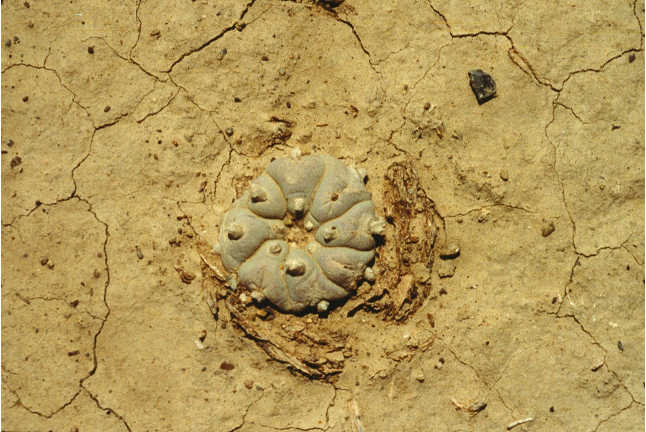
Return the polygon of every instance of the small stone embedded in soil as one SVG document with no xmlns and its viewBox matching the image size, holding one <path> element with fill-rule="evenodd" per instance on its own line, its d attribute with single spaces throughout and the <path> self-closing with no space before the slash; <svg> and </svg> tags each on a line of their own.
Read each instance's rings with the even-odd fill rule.
<svg viewBox="0 0 646 432">
<path fill-rule="evenodd" d="M 217 60 L 222 60 L 227 53 L 227 49 L 225 48 L 224 48 L 216 55 Z"/>
<path fill-rule="evenodd" d="M 421 383 L 425 381 L 425 376 L 423 370 L 420 369 L 420 370 L 416 372 L 415 377 L 416 380 Z"/>
<path fill-rule="evenodd" d="M 12 43 L 11 39 L 7 39 L 6 43 L 5 41 L 5 46 L 7 47 L 11 47 Z"/>
<path fill-rule="evenodd" d="M 440 252 L 440 257 L 443 259 L 451 259 L 455 258 L 459 256 L 461 250 L 459 244 L 456 242 L 449 242 L 443 246 Z"/>
<path fill-rule="evenodd" d="M 225 361 L 226 362 L 222 362 L 220 366 L 220 369 L 230 371 L 228 370 L 232 370 L 236 367 L 231 363 L 229 363 Z"/>
<path fill-rule="evenodd" d="M 548 221 L 550 220 L 543 219 L 543 224 L 541 228 L 541 233 L 543 237 L 547 237 L 552 234 L 555 230 L 555 225 L 553 221 Z"/>
<path fill-rule="evenodd" d="M 226 135 L 230 137 L 232 136 L 234 132 L 233 128 L 230 127 L 225 130 Z"/>
<path fill-rule="evenodd" d="M 136 246 L 136 252 L 137 256 L 139 259 L 143 259 L 144 257 L 144 256 L 142 252 L 138 246 Z"/>
<path fill-rule="evenodd" d="M 509 177 L 508 174 L 508 170 L 506 169 L 502 169 L 500 172 L 500 178 L 504 181 L 508 181 Z"/>
<path fill-rule="evenodd" d="M 466 407 L 466 410 L 471 413 L 475 413 L 479 412 L 483 410 L 487 407 L 487 402 L 482 400 L 478 401 L 477 401 L 470 404 Z"/>
<path fill-rule="evenodd" d="M 93 274 L 95 278 L 99 278 L 101 274 L 98 269 L 95 269 Z"/>
<path fill-rule="evenodd" d="M 622 351 L 624 350 L 624 347 L 621 341 L 618 341 L 617 345 L 619 350 Z"/>
<path fill-rule="evenodd" d="M 253 380 L 245 380 L 244 382 L 244 386 L 248 389 L 252 389 L 254 384 Z"/>
<path fill-rule="evenodd" d="M 14 167 L 19 165 L 22 163 L 22 159 L 18 156 L 17 156 L 13 158 L 10 163 L 10 167 L 13 169 Z"/>
<path fill-rule="evenodd" d="M 22 98 L 23 102 L 27 102 L 29 99 L 29 97 L 27 96 L 25 96 Z"/>
<path fill-rule="evenodd" d="M 111 109 L 111 107 L 110 106 L 106 106 L 104 109 L 105 114 L 106 113 L 110 111 Z"/>
<path fill-rule="evenodd" d="M 89 46 L 88 49 L 88 53 L 90 54 L 94 54 L 94 48 L 93 46 Z"/>
<path fill-rule="evenodd" d="M 468 73 L 470 80 L 470 85 L 475 95 L 477 100 L 480 105 L 493 98 L 496 94 L 496 84 L 492 77 L 487 73 L 479 69 L 469 71 Z"/>
<path fill-rule="evenodd" d="M 631 63 L 635 61 L 636 57 L 636 55 L 634 54 L 630 54 L 628 59 L 629 63 Z"/>
</svg>

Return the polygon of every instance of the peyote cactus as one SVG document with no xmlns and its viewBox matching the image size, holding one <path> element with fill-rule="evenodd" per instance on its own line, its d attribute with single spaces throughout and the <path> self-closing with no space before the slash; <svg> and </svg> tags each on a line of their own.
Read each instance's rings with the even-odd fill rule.
<svg viewBox="0 0 646 432">
<path fill-rule="evenodd" d="M 382 233 L 386 221 L 376 216 L 370 193 L 364 185 L 365 172 L 348 167 L 336 158 L 320 155 L 302 156 L 299 149 L 293 149 L 289 158 L 280 158 L 273 161 L 262 175 L 254 180 L 249 188 L 223 217 L 216 251 L 220 253 L 223 265 L 230 274 L 231 285 L 235 287 L 238 282 L 250 290 L 252 298 L 259 302 L 266 300 L 285 312 L 300 312 L 315 305 L 320 313 L 326 311 L 330 302 L 348 297 L 355 289 L 360 279 L 374 280 L 374 272 L 367 266 L 374 256 L 375 241 L 373 235 Z M 300 249 L 296 239 L 305 246 Z"/>
</svg>

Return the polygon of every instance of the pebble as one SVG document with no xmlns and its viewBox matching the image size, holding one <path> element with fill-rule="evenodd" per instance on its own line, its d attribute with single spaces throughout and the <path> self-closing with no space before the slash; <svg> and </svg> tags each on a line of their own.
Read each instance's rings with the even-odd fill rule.
<svg viewBox="0 0 646 432">
<path fill-rule="evenodd" d="M 94 54 L 94 48 L 93 46 L 89 46 L 88 49 L 88 53 L 90 54 Z"/>
<path fill-rule="evenodd" d="M 9 39 L 5 42 L 5 46 L 7 47 L 11 47 L 12 44 L 11 39 Z"/>
<path fill-rule="evenodd" d="M 468 73 L 472 90 L 475 95 L 478 102 L 481 105 L 494 97 L 497 93 L 496 84 L 492 77 L 487 73 L 479 69 L 469 71 Z"/>
<path fill-rule="evenodd" d="M 506 169 L 502 169 L 500 172 L 500 176 L 503 181 L 508 181 L 509 177 L 508 174 L 508 170 Z"/>
<path fill-rule="evenodd" d="M 459 244 L 456 242 L 447 242 L 442 248 L 440 252 L 440 257 L 443 259 L 451 259 L 455 258 L 459 256 L 461 250 Z"/>
<path fill-rule="evenodd" d="M 425 376 L 423 370 L 420 369 L 420 370 L 416 372 L 415 377 L 416 380 L 421 383 L 425 381 Z"/>
<path fill-rule="evenodd" d="M 248 389 L 252 389 L 253 387 L 254 382 L 251 380 L 245 380 L 244 382 L 244 386 Z"/>
<path fill-rule="evenodd" d="M 101 274 L 98 269 L 95 269 L 93 274 L 94 276 L 94 278 L 99 278 Z"/>
<path fill-rule="evenodd" d="M 225 370 L 231 370 L 235 368 L 236 367 L 232 364 L 225 361 L 226 362 L 222 362 L 220 366 L 220 369 Z"/>
<path fill-rule="evenodd" d="M 136 246 L 136 252 L 137 256 L 139 259 L 143 259 L 144 257 L 144 256 L 142 252 L 138 246 Z"/>
<path fill-rule="evenodd" d="M 230 137 L 232 136 L 234 132 L 233 128 L 230 127 L 225 130 L 226 135 Z"/>
<path fill-rule="evenodd" d="M 224 48 L 216 55 L 217 60 L 222 60 L 227 53 L 227 49 L 225 48 Z"/>
<path fill-rule="evenodd" d="M 439 370 L 443 367 L 444 362 L 445 362 L 443 358 L 439 358 L 438 362 L 436 363 L 435 368 Z"/>
<path fill-rule="evenodd" d="M 624 347 L 621 341 L 618 341 L 617 345 L 619 350 L 622 351 L 624 350 Z"/>
<path fill-rule="evenodd" d="M 16 166 L 20 165 L 22 163 L 22 159 L 18 156 L 15 156 L 10 162 L 10 168 L 12 169 Z"/>
<path fill-rule="evenodd" d="M 553 221 L 548 221 L 550 220 L 543 219 L 543 224 L 541 228 L 541 233 L 543 237 L 547 237 L 552 234 L 555 230 L 555 225 Z"/>
<path fill-rule="evenodd" d="M 110 106 L 106 106 L 104 109 L 105 114 L 106 113 L 110 111 L 111 109 L 111 107 Z"/>
</svg>

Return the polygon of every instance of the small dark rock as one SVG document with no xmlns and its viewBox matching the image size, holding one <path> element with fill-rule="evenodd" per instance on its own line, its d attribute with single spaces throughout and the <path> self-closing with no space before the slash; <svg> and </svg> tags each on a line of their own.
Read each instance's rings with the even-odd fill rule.
<svg viewBox="0 0 646 432">
<path fill-rule="evenodd" d="M 226 135 L 230 137 L 232 136 L 234 132 L 233 128 L 230 127 L 225 130 Z"/>
<path fill-rule="evenodd" d="M 543 224 L 541 229 L 541 233 L 543 237 L 547 237 L 552 234 L 555 230 L 555 226 L 554 222 L 549 220 L 543 219 Z"/>
<path fill-rule="evenodd" d="M 5 46 L 7 47 L 11 47 L 12 43 L 11 39 L 9 39 L 5 42 Z"/>
<path fill-rule="evenodd" d="M 475 95 L 477 100 L 480 105 L 486 102 L 496 96 L 496 83 L 490 75 L 481 70 L 473 70 L 468 72 L 470 80 L 470 85 Z"/>
<path fill-rule="evenodd" d="M 628 59 L 629 63 L 631 63 L 635 61 L 636 57 L 636 55 L 634 54 L 630 54 Z"/>
<path fill-rule="evenodd" d="M 268 56 L 264 55 L 263 54 L 262 59 L 263 61 L 267 61 L 269 60 Z"/>
<path fill-rule="evenodd" d="M 29 99 L 29 97 L 27 96 L 25 96 L 22 98 L 23 102 L 27 102 Z"/>
<path fill-rule="evenodd" d="M 12 147 L 14 143 L 13 140 L 10 139 L 7 143 L 8 148 L 9 147 Z"/>
<path fill-rule="evenodd" d="M 624 350 L 624 347 L 621 341 L 618 341 L 617 345 L 619 350 L 622 351 Z"/>
<path fill-rule="evenodd" d="M 110 106 L 106 106 L 104 109 L 105 114 L 106 113 L 110 111 L 111 109 L 111 107 Z"/>
<path fill-rule="evenodd" d="M 21 158 L 18 156 L 17 156 L 13 158 L 10 163 L 10 167 L 13 169 L 16 166 L 20 165 L 22 162 Z"/>
<path fill-rule="evenodd" d="M 239 97 L 234 97 L 234 102 L 238 103 L 242 101 L 241 100 Z"/>
<path fill-rule="evenodd" d="M 94 48 L 93 46 L 89 46 L 88 49 L 88 53 L 90 54 L 94 54 Z"/>
<path fill-rule="evenodd" d="M 220 366 L 220 369 L 225 370 L 231 370 L 235 368 L 236 367 L 232 364 L 225 361 L 226 362 L 222 362 Z"/>
<path fill-rule="evenodd" d="M 24 6 L 27 8 L 30 8 L 30 3 L 28 2 L 24 2 Z"/>
</svg>

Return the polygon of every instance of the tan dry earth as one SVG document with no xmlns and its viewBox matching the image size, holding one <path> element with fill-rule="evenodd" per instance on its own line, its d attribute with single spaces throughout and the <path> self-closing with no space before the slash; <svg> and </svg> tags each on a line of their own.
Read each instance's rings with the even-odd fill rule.
<svg viewBox="0 0 646 432">
<path fill-rule="evenodd" d="M 503 430 L 516 420 L 533 419 L 512 429 L 587 431 L 644 430 L 644 1 L 577 0 L 562 2 L 403 0 L 397 3 L 349 0 L 332 9 L 318 4 L 260 0 L 96 2 L 6 2 L 2 17 L 2 430 L 264 431 L 279 430 L 385 431 L 404 430 L 470 431 Z M 387 168 L 394 162 L 412 162 L 440 217 L 436 253 L 447 241 L 458 241 L 462 254 L 454 260 L 434 259 L 431 295 L 406 322 L 386 322 L 366 309 L 346 318 L 339 309 L 329 318 L 369 328 L 351 335 L 343 352 L 343 372 L 326 380 L 312 380 L 273 360 L 231 322 L 222 306 L 216 322 L 204 295 L 215 283 L 198 252 L 198 244 L 213 244 L 222 213 L 268 162 L 296 145 L 306 153 L 329 154 L 368 170 L 368 188 L 378 198 Z M 482 68 L 496 79 L 499 96 L 479 106 L 469 86 L 467 71 Z"/>
</svg>

